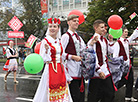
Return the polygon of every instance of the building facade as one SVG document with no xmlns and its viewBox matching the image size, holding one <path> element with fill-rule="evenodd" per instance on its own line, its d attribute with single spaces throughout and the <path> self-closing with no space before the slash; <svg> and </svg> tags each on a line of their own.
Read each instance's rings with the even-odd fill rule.
<svg viewBox="0 0 138 102">
<path fill-rule="evenodd" d="M 61 32 L 64 33 L 66 32 L 68 28 L 67 26 L 67 22 L 66 22 L 68 14 L 73 10 L 78 10 L 82 12 L 83 13 L 87 12 L 88 8 L 88 3 L 92 1 L 93 0 L 49 0 L 49 17 L 56 17 L 60 19 L 62 21 L 61 26 Z"/>
<path fill-rule="evenodd" d="M 59 18 L 64 21 L 65 19 L 66 21 L 67 15 L 68 15 L 70 11 L 75 10 L 73 9 L 79 10 L 84 13 L 85 12 L 87 12 L 88 6 L 88 2 L 90 2 L 93 0 L 50 0 L 49 3 L 50 1 L 49 6 L 49 14 L 50 18 L 52 16 L 60 17 Z"/>
</svg>

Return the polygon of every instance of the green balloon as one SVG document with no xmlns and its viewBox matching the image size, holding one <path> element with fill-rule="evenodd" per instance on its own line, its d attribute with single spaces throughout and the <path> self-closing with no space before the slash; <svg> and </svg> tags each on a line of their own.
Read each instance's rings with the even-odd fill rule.
<svg viewBox="0 0 138 102">
<path fill-rule="evenodd" d="M 43 68 L 44 64 L 44 62 L 42 58 L 39 54 L 33 53 L 29 55 L 25 58 L 24 65 L 24 67 L 27 72 L 31 74 L 36 74 L 40 72 Z"/>
<path fill-rule="evenodd" d="M 115 30 L 111 28 L 109 30 L 109 34 L 110 34 L 114 37 L 112 38 L 117 38 L 121 37 L 122 33 L 122 28 L 118 30 Z"/>
</svg>

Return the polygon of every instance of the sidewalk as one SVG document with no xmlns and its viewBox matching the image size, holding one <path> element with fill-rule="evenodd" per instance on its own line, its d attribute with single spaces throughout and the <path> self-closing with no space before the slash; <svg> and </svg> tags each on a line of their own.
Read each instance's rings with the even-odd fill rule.
<svg viewBox="0 0 138 102">
<path fill-rule="evenodd" d="M 18 78 L 23 79 L 27 79 L 36 80 L 40 80 L 41 76 L 40 74 L 30 74 L 26 72 L 23 66 L 24 65 L 20 65 L 18 66 L 17 75 L 17 80 Z M 3 69 L 4 63 L 0 63 L 0 77 L 4 77 L 6 73 L 6 71 L 3 71 Z M 10 73 L 8 76 L 8 78 L 13 78 L 13 73 Z"/>
</svg>

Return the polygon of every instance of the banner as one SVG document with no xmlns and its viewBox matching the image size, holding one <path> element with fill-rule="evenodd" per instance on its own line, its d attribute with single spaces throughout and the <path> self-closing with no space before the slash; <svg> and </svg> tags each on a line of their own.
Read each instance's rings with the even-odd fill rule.
<svg viewBox="0 0 138 102">
<path fill-rule="evenodd" d="M 32 47 L 34 43 L 37 39 L 38 38 L 32 35 L 30 35 L 30 36 L 27 41 L 26 43 L 25 41 L 25 47 L 32 48 Z"/>
<path fill-rule="evenodd" d="M 47 21 L 48 17 L 48 8 L 49 4 L 48 6 L 48 0 L 41 0 L 41 9 L 42 17 L 42 21 L 43 25 L 48 25 Z"/>
<path fill-rule="evenodd" d="M 135 18 L 137 15 L 135 12 L 129 16 L 131 20 Z"/>
<path fill-rule="evenodd" d="M 24 38 L 24 32 L 20 31 L 8 31 L 8 38 Z"/>
</svg>

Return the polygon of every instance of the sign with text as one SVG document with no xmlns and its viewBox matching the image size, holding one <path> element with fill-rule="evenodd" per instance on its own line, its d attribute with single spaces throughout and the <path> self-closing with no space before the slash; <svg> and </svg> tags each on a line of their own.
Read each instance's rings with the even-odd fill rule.
<svg viewBox="0 0 138 102">
<path fill-rule="evenodd" d="M 18 31 L 23 25 L 23 23 L 15 16 L 9 21 L 8 25 L 14 30 L 12 31 L 8 31 L 8 38 L 24 38 L 24 32 L 20 31 Z M 15 40 L 17 41 L 17 39 Z M 16 43 L 17 46 L 17 42 Z"/>
<path fill-rule="evenodd" d="M 32 48 L 32 47 L 34 43 L 37 39 L 38 38 L 32 35 L 30 35 L 30 36 L 27 41 L 26 43 L 25 41 L 25 47 Z"/>
<path fill-rule="evenodd" d="M 8 38 L 24 38 L 24 32 L 20 31 L 8 31 Z"/>
</svg>

